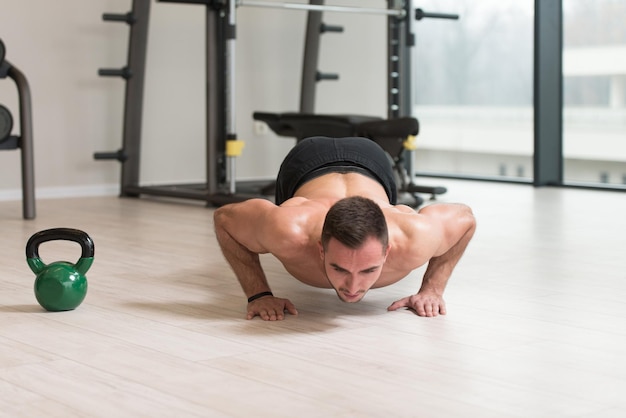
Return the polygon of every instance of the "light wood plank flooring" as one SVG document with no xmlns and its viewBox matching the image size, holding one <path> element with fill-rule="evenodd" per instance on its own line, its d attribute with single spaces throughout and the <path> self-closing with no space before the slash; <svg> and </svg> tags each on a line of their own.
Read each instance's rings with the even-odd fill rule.
<svg viewBox="0 0 626 418">
<path fill-rule="evenodd" d="M 448 316 L 421 318 L 408 311 L 386 312 L 387 305 L 418 290 L 423 268 L 395 286 L 371 291 L 362 303 L 351 305 L 340 302 L 332 291 L 309 288 L 291 278 L 271 256 L 262 259 L 275 293 L 292 299 L 300 314 L 277 323 L 245 320 L 245 300 L 236 280 L 220 254 L 212 228 L 212 210 L 197 203 L 111 197 L 37 201 L 38 219 L 31 221 L 21 220 L 21 202 L 0 202 L 0 416 L 15 417 L 594 417 L 626 417 L 626 195 L 618 193 L 445 180 L 450 192 L 439 200 L 468 203 L 478 218 L 478 232 L 450 281 L 446 294 Z M 34 276 L 25 263 L 24 247 L 28 238 L 38 230 L 62 226 L 83 229 L 93 237 L 96 247 L 95 263 L 87 275 L 90 287 L 86 300 L 75 312 L 45 313 L 33 295 Z M 58 241 L 41 245 L 41 257 L 47 262 L 63 259 L 75 262 L 80 252 L 76 244 Z"/>
</svg>

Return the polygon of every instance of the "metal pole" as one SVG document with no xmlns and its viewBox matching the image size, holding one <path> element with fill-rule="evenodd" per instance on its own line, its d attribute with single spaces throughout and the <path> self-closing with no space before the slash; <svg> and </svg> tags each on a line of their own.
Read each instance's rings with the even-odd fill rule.
<svg viewBox="0 0 626 418">
<path fill-rule="evenodd" d="M 130 36 L 127 57 L 127 65 L 132 75 L 126 80 L 123 125 L 122 151 L 128 159 L 122 161 L 121 174 L 121 196 L 136 197 L 140 194 L 136 190 L 140 185 L 140 159 L 142 132 L 144 87 L 150 10 L 151 0 L 133 0 L 131 14 L 135 19 L 130 28 Z"/>
<path fill-rule="evenodd" d="M 206 171 L 208 197 L 218 193 L 220 187 L 226 180 L 224 155 L 226 131 L 224 114 L 225 110 L 224 77 L 224 67 L 223 22 L 218 11 L 207 5 L 206 10 L 206 38 L 205 42 L 206 88 Z"/>
<path fill-rule="evenodd" d="M 20 114 L 20 133 L 21 139 L 20 143 L 21 153 L 23 213 L 24 219 L 34 219 L 36 215 L 35 203 L 34 164 L 32 114 L 31 110 L 32 106 L 30 89 L 26 78 L 23 73 L 13 66 L 9 67 L 8 76 L 13 79 L 18 87 Z"/>
<path fill-rule="evenodd" d="M 342 6 L 320 5 L 289 3 L 278 3 L 265 1 L 251 0 L 236 0 L 238 6 L 262 7 L 269 8 L 279 8 L 297 10 L 303 10 L 325 12 L 344 12 L 351 13 L 374 14 L 379 14 L 391 16 L 404 17 L 406 14 L 405 10 L 401 9 L 389 9 L 371 8 Z"/>
<path fill-rule="evenodd" d="M 226 53 L 227 57 L 226 68 L 226 89 L 227 93 L 226 102 L 227 116 L 226 120 L 227 132 L 227 140 L 236 140 L 235 95 L 235 75 L 236 61 L 235 57 L 236 49 L 236 0 L 228 0 L 228 23 L 226 31 Z M 229 155 L 227 159 L 229 170 L 229 191 L 232 195 L 236 193 L 236 156 Z"/>
<path fill-rule="evenodd" d="M 305 38 L 304 49 L 302 73 L 300 105 L 300 113 L 314 113 L 315 109 L 315 101 L 319 53 L 320 45 L 320 29 L 322 22 L 322 12 L 316 11 L 308 11 L 307 26 Z M 319 5 L 323 5 L 325 0 L 310 0 L 310 4 Z"/>
</svg>

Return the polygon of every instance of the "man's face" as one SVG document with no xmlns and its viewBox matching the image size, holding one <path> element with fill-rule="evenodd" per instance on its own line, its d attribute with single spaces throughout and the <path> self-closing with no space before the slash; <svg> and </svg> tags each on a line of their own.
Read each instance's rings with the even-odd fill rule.
<svg viewBox="0 0 626 418">
<path fill-rule="evenodd" d="M 381 242 L 370 236 L 360 248 L 356 249 L 349 248 L 332 237 L 329 242 L 326 252 L 319 242 L 320 253 L 328 280 L 340 299 L 345 302 L 352 303 L 360 301 L 379 278 L 389 250 L 385 251 Z"/>
</svg>

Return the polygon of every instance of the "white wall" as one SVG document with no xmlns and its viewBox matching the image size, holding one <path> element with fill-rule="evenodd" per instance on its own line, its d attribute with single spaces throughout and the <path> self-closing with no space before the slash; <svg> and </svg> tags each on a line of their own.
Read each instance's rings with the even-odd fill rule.
<svg viewBox="0 0 626 418">
<path fill-rule="evenodd" d="M 97 68 L 125 66 L 129 31 L 126 24 L 101 21 L 102 13 L 127 13 L 131 8 L 131 0 L 0 0 L 0 35 L 7 48 L 7 59 L 26 74 L 32 90 L 35 145 L 35 179 L 38 197 L 118 193 L 120 166 L 116 161 L 93 161 L 93 151 L 116 150 L 121 147 L 124 83 L 122 79 L 97 77 Z M 142 142 L 142 184 L 204 181 L 204 6 L 155 2 L 151 6 Z M 237 176 L 241 178 L 272 177 L 294 141 L 269 135 L 254 137 L 252 111 L 293 111 L 298 110 L 303 41 L 306 18 L 305 12 L 241 7 L 238 14 L 237 69 L 237 133 L 246 143 L 243 156 L 239 159 Z M 328 12 L 324 22 L 344 25 L 344 34 L 328 34 L 323 37 L 320 70 L 341 73 L 341 81 L 325 81 L 318 86 L 316 112 L 386 115 L 386 17 Z M 19 151 L 1 151 L 0 199 L 20 199 Z M 11 80 L 0 80 L 0 102 L 10 108 L 16 120 L 18 115 L 15 87 Z M 383 0 L 343 1 L 366 7 L 386 7 Z"/>
</svg>

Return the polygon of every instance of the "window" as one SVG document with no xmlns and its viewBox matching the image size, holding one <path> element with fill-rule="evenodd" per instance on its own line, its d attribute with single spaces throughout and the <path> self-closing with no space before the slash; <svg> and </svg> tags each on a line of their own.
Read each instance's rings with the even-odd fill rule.
<svg viewBox="0 0 626 418">
<path fill-rule="evenodd" d="M 461 15 L 459 20 L 426 19 L 414 22 L 413 30 L 416 40 L 413 65 L 414 115 L 420 120 L 420 132 L 417 151 L 414 155 L 414 169 L 419 174 L 483 177 L 511 180 L 532 181 L 533 131 L 533 50 L 534 0 L 431 0 L 420 1 L 418 6 L 427 12 L 454 13 Z"/>
<path fill-rule="evenodd" d="M 626 17 L 626 0 L 569 0 L 563 2 L 563 72 L 564 100 L 563 123 L 564 183 L 569 184 L 626 185 L 626 27 L 623 22 Z"/>
</svg>

